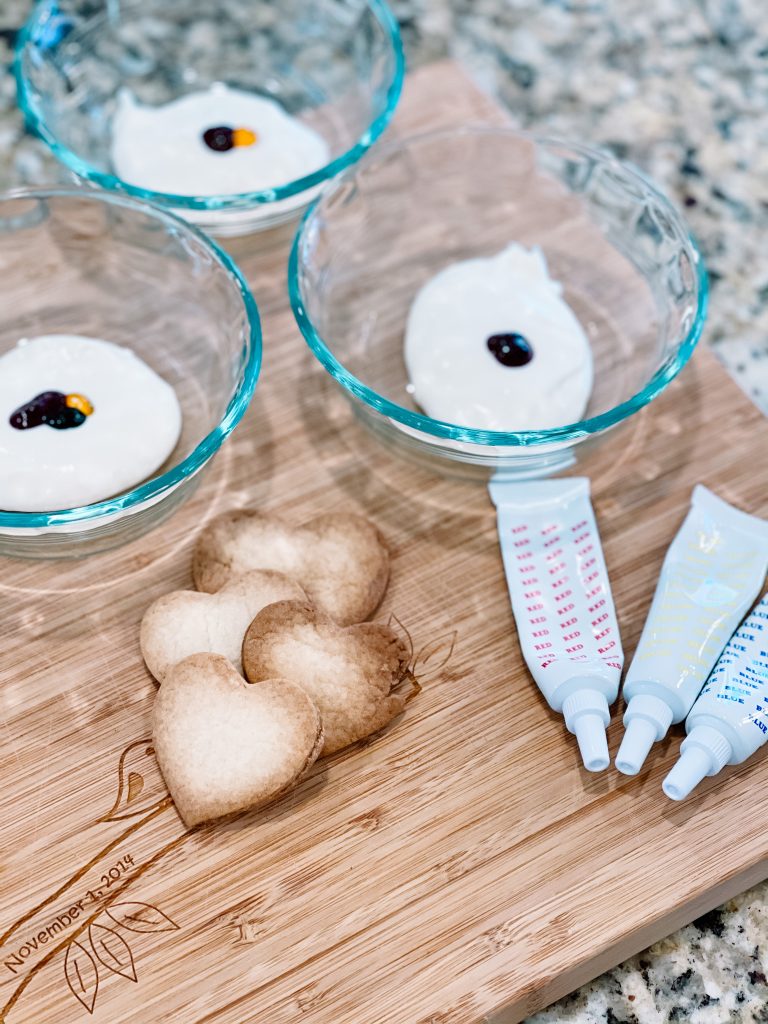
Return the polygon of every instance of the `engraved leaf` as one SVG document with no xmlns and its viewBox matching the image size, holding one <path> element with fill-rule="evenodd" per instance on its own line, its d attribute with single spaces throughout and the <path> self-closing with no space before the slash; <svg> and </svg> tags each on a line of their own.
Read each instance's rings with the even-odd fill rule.
<svg viewBox="0 0 768 1024">
<path fill-rule="evenodd" d="M 93 1013 L 99 984 L 97 964 L 90 952 L 74 939 L 67 947 L 64 965 L 65 975 L 70 990 L 85 1008 L 89 1014 Z"/>
<path fill-rule="evenodd" d="M 456 629 L 429 642 L 423 646 L 415 658 L 414 667 L 414 673 L 420 676 L 438 671 L 446 665 L 452 656 L 458 635 Z"/>
<path fill-rule="evenodd" d="M 136 982 L 137 978 L 133 956 L 129 946 L 123 937 L 111 928 L 94 922 L 89 929 L 89 936 L 94 953 L 99 962 L 109 970 L 129 980 Z"/>
<path fill-rule="evenodd" d="M 157 806 L 167 795 L 167 790 L 154 755 L 154 751 L 150 739 L 143 739 L 127 745 L 120 757 L 117 770 L 117 793 L 112 807 L 99 821 L 115 821 L 122 820 L 143 814 Z"/>
<path fill-rule="evenodd" d="M 113 921 L 131 931 L 144 933 L 176 930 L 180 927 L 164 913 L 152 905 L 136 902 L 124 902 L 115 904 L 107 908 L 106 912 Z"/>
<path fill-rule="evenodd" d="M 137 799 L 144 787 L 144 779 L 142 775 L 131 770 L 128 775 L 128 791 L 126 799 L 126 803 L 130 803 Z"/>
</svg>

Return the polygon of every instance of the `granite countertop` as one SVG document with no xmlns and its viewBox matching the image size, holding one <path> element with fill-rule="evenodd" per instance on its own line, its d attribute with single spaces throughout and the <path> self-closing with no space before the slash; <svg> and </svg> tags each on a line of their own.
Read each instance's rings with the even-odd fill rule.
<svg viewBox="0 0 768 1024">
<path fill-rule="evenodd" d="M 712 285 L 712 303 L 705 339 L 748 394 L 768 414 L 768 31 L 763 0 L 392 0 L 404 34 L 410 67 L 450 54 L 461 61 L 484 88 L 501 98 L 520 123 L 610 146 L 648 171 L 685 211 L 704 252 Z M 768 1022 L 768 886 L 767 882 L 714 911 L 530 1019 L 529 1024 L 659 1024 L 684 1020 L 696 1024 Z M 7 72 L 0 76 L 0 184 L 54 181 L 61 174 L 41 144 L 25 134 L 15 103 L 13 79 Z M 0 0 L 0 47 L 7 58 L 15 33 L 31 6 L 30 0 Z"/>
</svg>

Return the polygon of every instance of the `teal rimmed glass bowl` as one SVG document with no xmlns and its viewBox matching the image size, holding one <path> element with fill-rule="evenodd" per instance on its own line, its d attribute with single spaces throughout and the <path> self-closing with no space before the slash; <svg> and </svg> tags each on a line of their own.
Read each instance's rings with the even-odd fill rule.
<svg viewBox="0 0 768 1024">
<path fill-rule="evenodd" d="M 418 136 L 379 148 L 330 184 L 304 217 L 294 241 L 289 264 L 289 292 L 294 315 L 309 348 L 350 400 L 357 415 L 387 446 L 442 473 L 486 480 L 492 475 L 512 479 L 558 472 L 572 465 L 597 441 L 652 401 L 683 368 L 698 341 L 706 317 L 707 285 L 702 257 L 681 216 L 659 190 L 635 168 L 596 148 L 496 127 L 473 126 Z M 492 256 L 514 241 L 543 249 L 550 276 L 561 283 L 564 297 L 587 333 L 593 357 L 594 385 L 583 419 L 551 429 L 504 432 L 483 430 L 430 418 L 414 401 L 403 356 L 406 321 L 416 294 L 431 277 L 455 261 Z M 467 338 L 482 359 L 486 337 Z M 441 339 L 433 339 L 437 359 Z M 498 329 L 515 331 L 514 322 Z"/>
<path fill-rule="evenodd" d="M 88 189 L 33 189 L 0 195 L 0 286 L 3 314 L 0 324 L 0 355 L 15 347 L 21 338 L 50 334 L 73 334 L 105 339 L 131 349 L 174 389 L 182 410 L 182 429 L 175 448 L 155 474 L 127 491 L 83 507 L 45 512 L 0 512 L 0 554 L 27 557 L 70 557 L 88 554 L 125 543 L 159 524 L 189 497 L 215 454 L 241 419 L 253 396 L 261 365 L 262 341 L 258 310 L 246 283 L 233 261 L 200 231 L 166 211 L 130 198 Z M 7 418 L 14 410 L 6 408 L 0 414 Z"/>
<path fill-rule="evenodd" d="M 14 63 L 19 102 L 31 128 L 47 143 L 57 158 L 80 178 L 102 188 L 125 193 L 170 208 L 214 234 L 235 235 L 266 228 L 292 218 L 317 195 L 324 182 L 356 162 L 385 130 L 400 97 L 405 62 L 396 19 L 382 0 L 120 0 L 82 17 L 76 5 L 40 0 L 19 37 Z M 302 178 L 250 193 L 199 196 L 147 190 L 116 177 L 111 160 L 111 126 L 120 91 L 126 89 L 143 105 L 165 104 L 218 82 L 276 100 L 290 114 L 309 124 L 327 141 L 330 161 Z"/>
</svg>

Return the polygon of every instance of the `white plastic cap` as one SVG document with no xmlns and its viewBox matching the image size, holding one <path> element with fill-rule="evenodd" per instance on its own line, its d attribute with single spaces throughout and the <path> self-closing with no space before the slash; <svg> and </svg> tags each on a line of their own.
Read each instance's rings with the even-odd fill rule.
<svg viewBox="0 0 768 1024">
<path fill-rule="evenodd" d="M 628 775 L 636 775 L 640 770 L 653 744 L 663 738 L 672 722 L 673 712 L 669 705 L 661 698 L 650 695 L 636 695 L 629 700 L 624 716 L 625 733 L 616 758 L 616 767 L 622 773 Z"/>
<path fill-rule="evenodd" d="M 707 776 L 715 775 L 730 761 L 732 754 L 731 744 L 717 729 L 707 726 L 696 726 L 681 745 L 681 756 L 662 784 L 663 791 L 671 799 L 679 801 L 685 799 L 696 786 Z"/>
<path fill-rule="evenodd" d="M 606 733 L 606 728 L 610 720 L 609 706 L 606 696 L 598 690 L 586 688 L 577 691 L 564 700 L 562 711 L 567 729 L 576 736 L 585 769 L 594 772 L 605 770 L 610 763 Z"/>
</svg>

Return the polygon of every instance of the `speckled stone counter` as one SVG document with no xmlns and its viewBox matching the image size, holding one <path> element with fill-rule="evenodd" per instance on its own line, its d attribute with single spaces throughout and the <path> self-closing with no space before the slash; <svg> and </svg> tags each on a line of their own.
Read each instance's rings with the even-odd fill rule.
<svg viewBox="0 0 768 1024">
<path fill-rule="evenodd" d="M 460 60 L 481 85 L 504 101 L 520 124 L 605 144 L 647 170 L 685 211 L 706 256 L 712 287 L 712 304 L 705 339 L 752 398 L 768 413 L 768 5 L 762 0 L 392 0 L 404 32 L 410 67 L 450 54 Z M 527 1024 L 663 1024 L 676 1021 L 706 1024 L 768 1022 L 768 882 L 706 916 L 532 1018 Z M 63 176 L 40 143 L 24 135 L 10 73 L 0 75 L 0 182 L 5 185 L 56 180 Z M 15 33 L 30 8 L 29 0 L 0 0 L 0 47 L 7 58 Z"/>
</svg>

